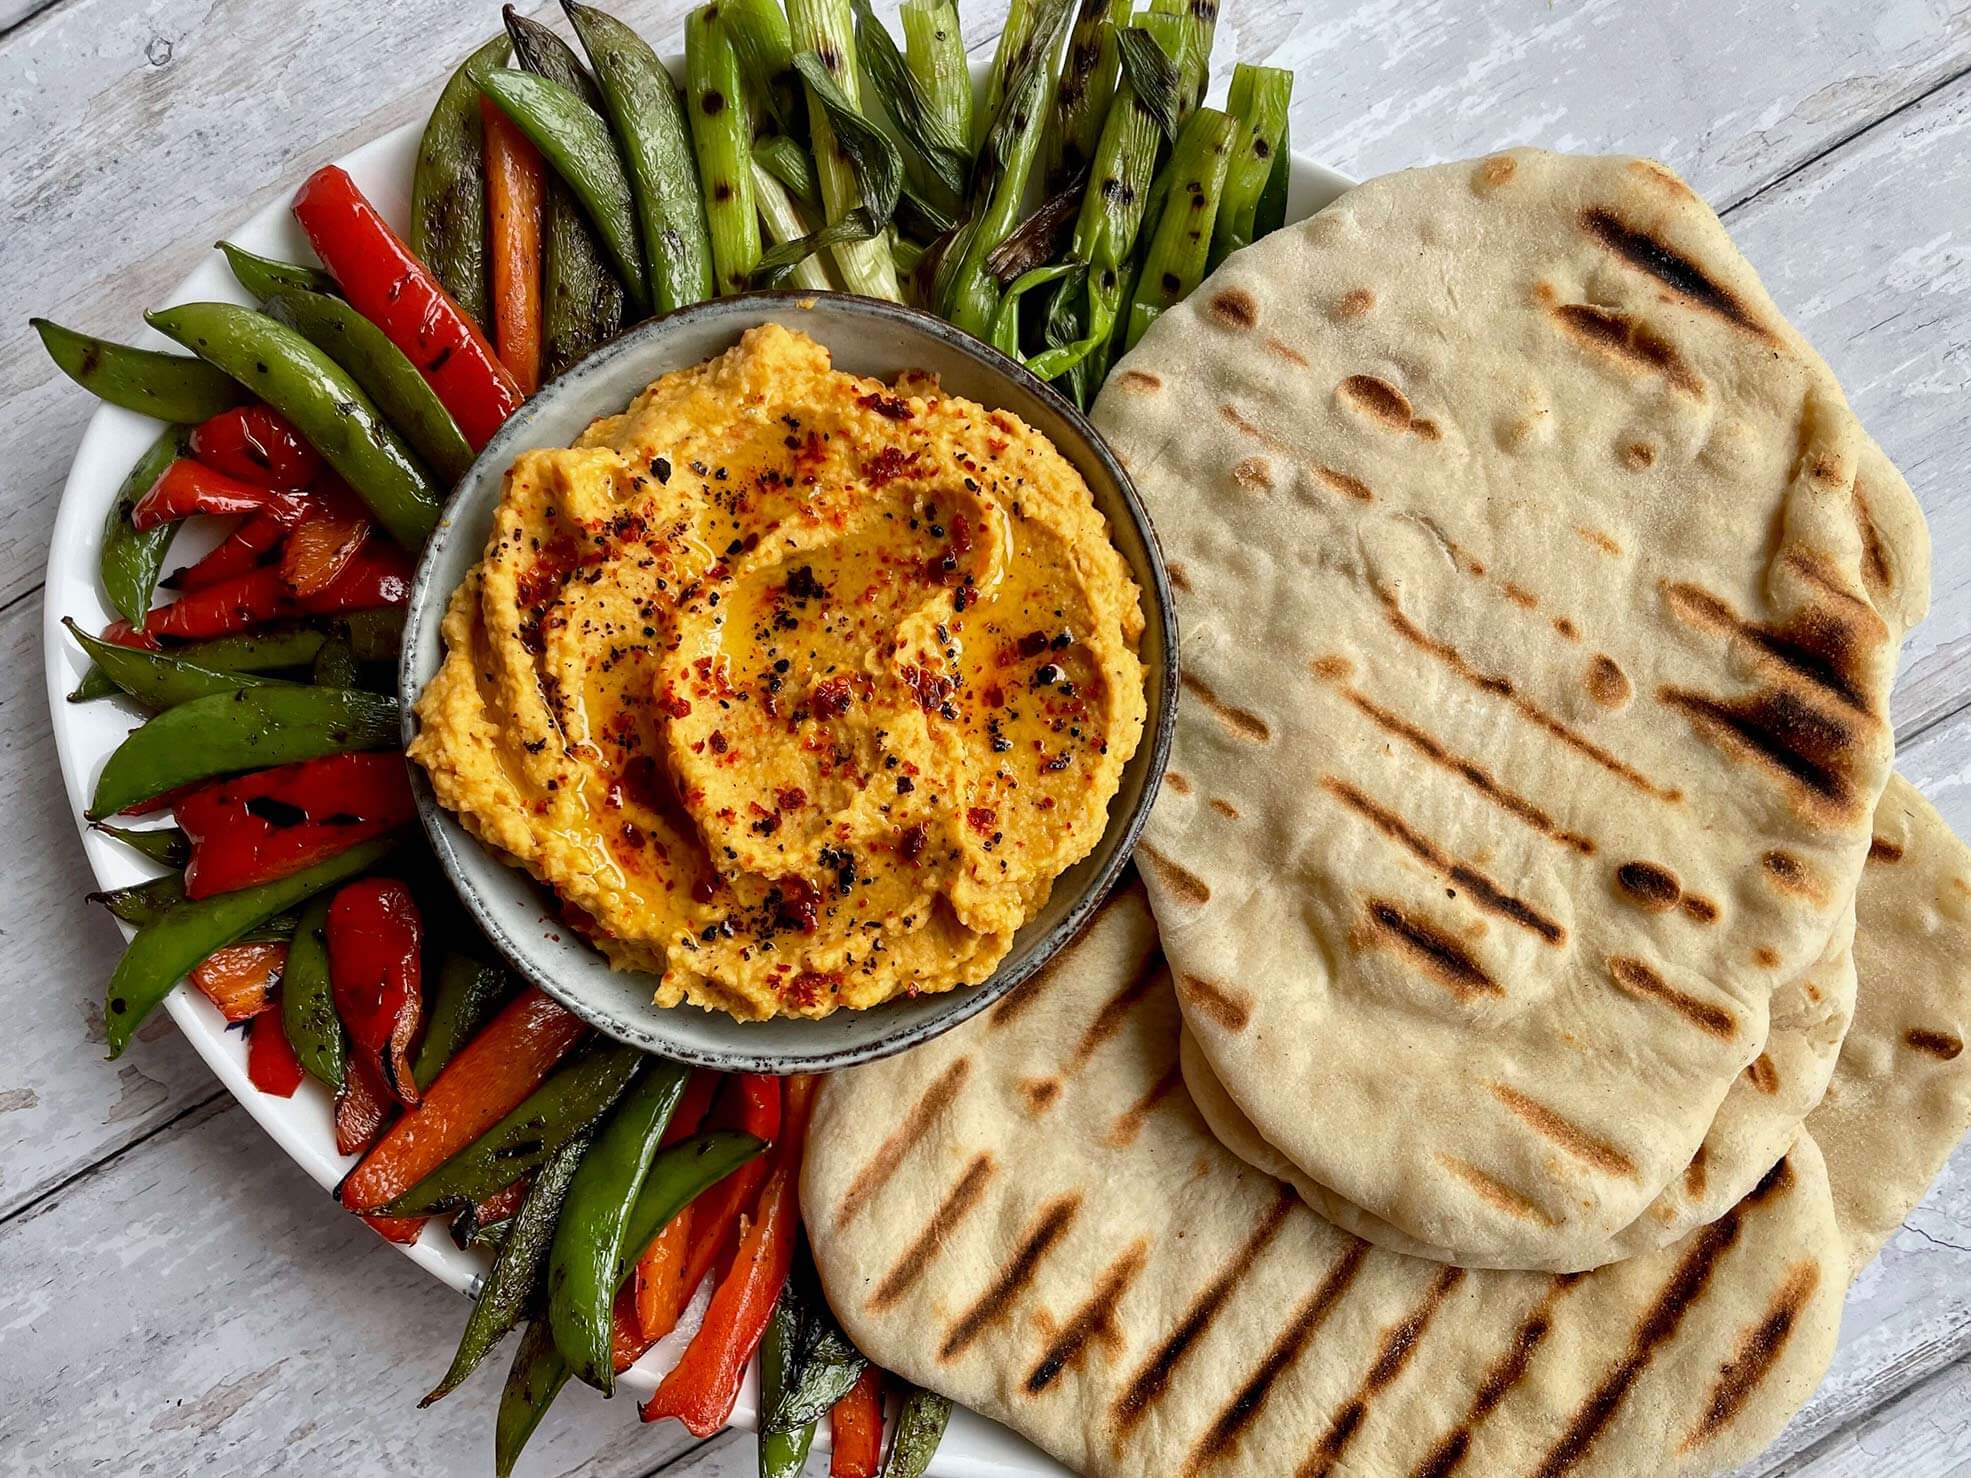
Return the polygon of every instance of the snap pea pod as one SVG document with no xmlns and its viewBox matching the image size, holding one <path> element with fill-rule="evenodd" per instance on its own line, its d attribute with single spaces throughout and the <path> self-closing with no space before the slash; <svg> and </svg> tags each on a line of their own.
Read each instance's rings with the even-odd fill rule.
<svg viewBox="0 0 1971 1478">
<path fill-rule="evenodd" d="M 88 901 L 103 904 L 112 915 L 120 920 L 140 927 L 159 918 L 172 907 L 184 900 L 182 876 L 174 871 L 146 881 L 111 890 L 93 892 L 87 895 Z"/>
<path fill-rule="evenodd" d="M 325 642 L 318 653 L 310 671 L 310 682 L 317 687 L 349 689 L 357 686 L 360 674 L 355 655 L 347 642 L 338 637 Z"/>
<path fill-rule="evenodd" d="M 231 304 L 195 302 L 146 315 L 147 321 L 244 385 L 286 417 L 371 509 L 396 541 L 415 552 L 435 525 L 441 501 L 440 492 L 407 446 L 349 374 L 302 335 L 260 313 Z"/>
<path fill-rule="evenodd" d="M 164 710 L 192 700 L 252 687 L 293 685 L 247 672 L 210 669 L 160 653 L 105 642 L 88 635 L 71 618 L 63 618 L 64 627 L 119 689 L 150 707 Z"/>
<path fill-rule="evenodd" d="M 624 313 L 624 290 L 610 269 L 577 201 L 560 179 L 550 177 L 543 209 L 543 291 L 542 374 L 550 381 L 581 360 L 620 329 Z M 602 105 L 599 91 L 574 51 L 553 31 L 507 7 L 506 20 L 517 60 L 525 70 L 562 84 L 599 112 Z"/>
<path fill-rule="evenodd" d="M 457 1050 L 477 1032 L 518 985 L 511 973 L 456 951 L 447 955 L 439 971 L 437 985 L 427 1009 L 424 1034 L 413 1065 L 413 1078 L 421 1090 L 429 1086 Z"/>
<path fill-rule="evenodd" d="M 400 652 L 405 610 L 401 605 L 352 612 L 333 620 L 327 629 L 348 643 L 360 662 L 397 662 Z"/>
<path fill-rule="evenodd" d="M 93 824 L 92 829 L 124 844 L 161 866 L 181 869 L 190 857 L 190 842 L 185 833 L 175 826 L 149 829 L 126 828 L 100 822 Z"/>
<path fill-rule="evenodd" d="M 167 550 L 178 525 L 168 522 L 140 532 L 131 525 L 131 510 L 176 458 L 187 454 L 190 428 L 176 425 L 167 428 L 129 470 L 106 516 L 98 568 L 105 591 L 117 612 L 132 624 L 141 624 L 148 612 Z"/>
<path fill-rule="evenodd" d="M 166 421 L 196 423 L 240 403 L 248 397 L 230 377 L 198 359 L 120 344 L 65 328 L 41 317 L 29 320 L 56 366 L 85 389 L 107 402 Z"/>
<path fill-rule="evenodd" d="M 456 69 L 441 92 L 420 141 L 413 180 L 410 244 L 413 253 L 432 269 L 448 293 L 482 328 L 490 325 L 488 271 L 488 218 L 484 162 L 483 124 L 473 72 L 476 68 L 503 64 L 509 52 L 509 39 L 501 34 L 478 48 Z"/>
<path fill-rule="evenodd" d="M 569 1187 L 591 1144 L 587 1135 L 579 1135 L 557 1150 L 535 1176 L 480 1289 L 453 1359 L 442 1379 L 418 1404 L 422 1410 L 456 1389 L 520 1320 L 541 1287 L 544 1267 Z"/>
<path fill-rule="evenodd" d="M 280 991 L 283 1031 L 306 1072 L 332 1090 L 340 1090 L 344 1081 L 348 1046 L 345 1031 L 333 1004 L 326 943 L 326 924 L 334 896 L 326 890 L 310 901 L 298 920 L 283 973 Z"/>
<path fill-rule="evenodd" d="M 548 1273 L 549 1320 L 558 1346 L 577 1377 L 608 1395 L 614 1391 L 611 1342 L 614 1271 L 623 1258 L 626 1221 L 689 1076 L 686 1067 L 655 1060 L 647 1066 L 600 1129 L 575 1178 L 555 1232 Z"/>
<path fill-rule="evenodd" d="M 471 447 L 432 386 L 383 330 L 340 298 L 295 288 L 271 294 L 262 305 L 268 316 L 300 333 L 350 374 L 429 467 L 449 486 L 463 476 L 475 457 Z"/>
<path fill-rule="evenodd" d="M 879 1478 L 923 1478 L 943 1437 L 952 1411 L 952 1403 L 948 1398 L 923 1388 L 911 1387 L 900 1405 L 891 1446 Z"/>
<path fill-rule="evenodd" d="M 339 292 L 338 286 L 330 275 L 318 268 L 257 255 L 226 241 L 215 244 L 223 254 L 234 277 L 252 298 L 261 302 L 285 290 L 296 289 L 333 295 Z"/>
<path fill-rule="evenodd" d="M 556 1347 L 544 1313 L 534 1316 L 523 1335 L 501 1395 L 495 1426 L 495 1478 L 509 1478 L 525 1445 L 569 1378 L 569 1370 Z"/>
<path fill-rule="evenodd" d="M 67 702 L 78 704 L 101 700 L 118 694 L 123 691 L 102 668 L 92 663 L 76 686 L 67 696 Z"/>
<path fill-rule="evenodd" d="M 761 1413 L 770 1413 L 779 1405 L 792 1369 L 792 1354 L 799 1320 L 785 1286 L 774 1307 L 761 1343 Z M 758 1440 L 759 1478 L 798 1478 L 804 1468 L 816 1430 L 816 1422 L 811 1421 L 787 1431 L 769 1430 L 763 1422 Z"/>
<path fill-rule="evenodd" d="M 177 704 L 133 731 L 112 754 L 100 775 L 86 819 L 99 820 L 182 786 L 219 775 L 264 768 L 345 752 L 396 748 L 402 736 L 396 700 L 364 691 L 280 685 L 221 692 Z"/>
<path fill-rule="evenodd" d="M 555 1072 L 514 1109 L 478 1139 L 381 1209 L 388 1216 L 424 1215 L 483 1200 L 537 1168 L 560 1146 L 591 1129 L 625 1090 L 642 1059 L 634 1048 L 612 1042 L 601 1044 Z"/>
<path fill-rule="evenodd" d="M 171 654 L 180 660 L 211 670 L 252 672 L 306 667 L 312 662 L 327 638 L 322 631 L 306 628 L 221 637 L 172 647 Z"/>
<path fill-rule="evenodd" d="M 573 91 L 542 76 L 503 68 L 488 68 L 476 74 L 482 92 L 526 134 L 582 206 L 632 305 L 641 313 L 650 310 L 651 297 L 638 240 L 636 208 L 621 156 L 601 115 Z"/>
<path fill-rule="evenodd" d="M 591 61 L 609 120 L 620 143 L 649 275 L 649 295 L 659 314 L 712 297 L 715 293 L 712 245 L 682 95 L 670 73 L 647 43 L 630 27 L 602 11 L 572 0 L 561 1 Z"/>
<path fill-rule="evenodd" d="M 330 887 L 363 873 L 390 853 L 395 839 L 386 838 L 359 845 L 302 871 L 276 881 L 196 901 L 182 901 L 139 928 L 116 967 L 106 990 L 105 1018 L 110 1058 L 119 1056 L 148 1015 L 182 977 L 208 955 Z"/>
</svg>

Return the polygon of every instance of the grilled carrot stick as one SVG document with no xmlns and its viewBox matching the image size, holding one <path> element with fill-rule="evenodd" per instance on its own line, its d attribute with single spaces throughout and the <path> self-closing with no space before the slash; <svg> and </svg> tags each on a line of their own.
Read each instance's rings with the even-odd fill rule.
<svg viewBox="0 0 1971 1478">
<path fill-rule="evenodd" d="M 516 380 L 523 395 L 531 395 L 539 388 L 542 338 L 542 220 L 546 167 L 536 147 L 492 102 L 482 99 L 490 225 L 490 259 L 493 314 L 497 354 Z"/>
</svg>

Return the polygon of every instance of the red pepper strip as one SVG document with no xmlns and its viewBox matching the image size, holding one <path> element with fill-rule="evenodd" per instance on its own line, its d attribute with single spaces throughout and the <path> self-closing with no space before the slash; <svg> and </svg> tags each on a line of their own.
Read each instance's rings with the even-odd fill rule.
<svg viewBox="0 0 1971 1478">
<path fill-rule="evenodd" d="M 234 516 L 270 512 L 298 523 L 307 506 L 300 495 L 252 483 L 186 458 L 173 461 L 132 508 L 131 525 L 140 532 L 197 515 Z"/>
<path fill-rule="evenodd" d="M 248 1076 L 253 1085 L 264 1093 L 283 1098 L 291 1098 L 305 1075 L 303 1067 L 289 1040 L 279 1012 L 269 1011 L 254 1019 L 248 1027 Z"/>
<path fill-rule="evenodd" d="M 295 197 L 292 209 L 318 254 L 356 309 L 377 324 L 420 370 L 475 451 L 483 447 L 523 399 L 517 385 L 484 336 L 339 166 L 329 165 L 309 177 Z"/>
<path fill-rule="evenodd" d="M 880 1465 L 883 1419 L 880 1369 L 872 1364 L 865 1366 L 854 1386 L 839 1399 L 830 1412 L 831 1449 L 830 1478 L 876 1478 Z"/>
<path fill-rule="evenodd" d="M 256 403 L 231 408 L 195 427 L 190 436 L 191 455 L 206 466 L 256 484 L 287 490 L 311 487 L 323 464 L 318 453 L 283 416 L 268 405 Z"/>
<path fill-rule="evenodd" d="M 166 583 L 181 592 L 202 590 L 252 571 L 279 543 L 287 531 L 280 519 L 264 512 L 249 517 L 207 554 L 191 565 L 174 572 Z"/>
<path fill-rule="evenodd" d="M 276 567 L 263 567 L 184 595 L 170 605 L 151 610 L 143 628 L 149 635 L 188 639 L 200 639 L 244 632 L 261 625 L 302 614 L 302 604 L 287 587 Z"/>
<path fill-rule="evenodd" d="M 702 1324 L 681 1359 L 640 1410 L 644 1422 L 676 1417 L 695 1437 L 708 1438 L 726 1424 L 736 1403 L 742 1380 L 785 1282 L 799 1235 L 800 1215 L 798 1187 L 801 1152 L 815 1079 L 795 1078 L 787 1081 L 786 1124 L 771 1156 L 772 1168 L 760 1194 L 756 1217 L 744 1229 L 732 1271 L 721 1281 Z"/>
<path fill-rule="evenodd" d="M 423 1020 L 422 975 L 423 919 L 409 888 L 397 878 L 365 878 L 342 886 L 330 906 L 325 929 L 332 1000 L 355 1049 L 382 1065 L 385 1086 L 408 1107 L 416 1107 L 420 1097 L 409 1064 L 409 1049 Z"/>
<path fill-rule="evenodd" d="M 117 619 L 102 630 L 101 639 L 112 644 L 147 651 L 161 651 L 162 644 L 154 636 L 134 626 L 127 620 Z"/>
<path fill-rule="evenodd" d="M 411 1244 L 418 1239 L 427 1217 L 406 1217 L 396 1218 L 372 1215 L 366 1215 L 360 1218 L 387 1241 L 398 1244 Z"/>
<path fill-rule="evenodd" d="M 301 599 L 301 609 L 305 614 L 326 615 L 407 603 L 413 570 L 410 556 L 392 541 L 373 538 L 365 541 L 330 583 L 314 595 Z"/>
<path fill-rule="evenodd" d="M 581 1021 L 531 987 L 514 999 L 453 1058 L 425 1092 L 419 1108 L 405 1114 L 363 1162 L 343 1182 L 337 1194 L 347 1209 L 370 1212 L 390 1201 L 482 1135 L 523 1100 L 586 1031 Z"/>
<path fill-rule="evenodd" d="M 749 1162 L 701 1195 L 694 1204 L 692 1245 L 682 1276 L 687 1295 L 726 1257 L 736 1242 L 741 1215 L 751 1210 L 770 1168 L 769 1158 L 763 1156 Z M 781 1079 L 764 1075 L 736 1074 L 729 1077 L 709 1119 L 713 1127 L 740 1129 L 772 1143 L 781 1131 Z"/>
<path fill-rule="evenodd" d="M 357 753 L 325 757 L 200 784 L 175 805 L 176 819 L 190 841 L 191 855 L 184 872 L 185 895 L 193 900 L 277 880 L 408 823 L 416 813 L 404 760 L 396 753 Z"/>
<path fill-rule="evenodd" d="M 289 537 L 280 562 L 283 577 L 296 594 L 305 599 L 320 596 L 346 570 L 377 526 L 360 500 L 340 483 L 317 489 L 311 509 Z"/>
<path fill-rule="evenodd" d="M 473 1217 L 479 1226 L 489 1226 L 509 1219 L 519 1211 L 529 1187 L 529 1181 L 523 1178 L 477 1203 L 473 1210 Z"/>
<path fill-rule="evenodd" d="M 364 1153 L 374 1144 L 390 1112 L 390 1100 L 380 1081 L 380 1070 L 369 1065 L 366 1059 L 351 1058 L 346 1065 L 344 1082 L 335 1102 L 334 1123 L 338 1153 L 346 1156 Z"/>
<path fill-rule="evenodd" d="M 193 792 L 202 782 L 179 787 L 126 808 L 118 814 L 125 816 L 143 816 L 155 814 L 175 807 L 177 803 Z"/>
<path fill-rule="evenodd" d="M 273 990 L 287 961 L 288 945 L 276 942 L 250 942 L 221 947 L 201 961 L 190 973 L 190 982 L 208 998 L 229 1024 L 249 1020 L 269 1010 L 273 1003 Z"/>
<path fill-rule="evenodd" d="M 655 1344 L 656 1340 L 645 1336 L 640 1326 L 636 1291 L 626 1282 L 617 1292 L 612 1309 L 612 1368 L 619 1375 L 630 1367 Z"/>
</svg>

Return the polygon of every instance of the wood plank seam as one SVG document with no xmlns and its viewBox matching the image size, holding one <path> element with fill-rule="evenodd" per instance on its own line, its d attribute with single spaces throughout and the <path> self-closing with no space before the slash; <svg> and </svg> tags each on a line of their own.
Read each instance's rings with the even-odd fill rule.
<svg viewBox="0 0 1971 1478">
<path fill-rule="evenodd" d="M 194 1128 L 198 1125 L 187 1121 L 223 1098 L 224 1102 L 206 1118 L 213 1118 L 240 1105 L 222 1085 L 215 1083 L 214 1091 L 198 1099 L 111 1152 L 58 1180 L 0 1216 L 0 1232 L 15 1221 L 111 1168 L 131 1153 L 177 1126 Z"/>
</svg>

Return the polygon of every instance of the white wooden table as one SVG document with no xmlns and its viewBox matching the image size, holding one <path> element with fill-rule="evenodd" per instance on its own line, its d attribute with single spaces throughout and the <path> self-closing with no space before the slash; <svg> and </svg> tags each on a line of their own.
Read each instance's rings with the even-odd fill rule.
<svg viewBox="0 0 1971 1478">
<path fill-rule="evenodd" d="M 441 75 L 497 21 L 495 0 L 0 0 L 0 716 L 0 1428 L 0 1473 L 470 1474 L 489 1471 L 494 1376 L 422 1414 L 411 1403 L 443 1370 L 465 1306 L 345 1215 L 272 1147 L 161 1019 L 118 1065 L 104 1063 L 98 1000 L 120 940 L 82 900 L 89 883 L 48 734 L 39 646 L 41 576 L 56 500 L 91 403 L 52 370 L 24 323 L 32 312 L 122 337 L 232 222 L 295 186 L 308 170 L 428 108 Z M 1219 54 L 1295 67 L 1294 144 L 1357 176 L 1519 143 L 1656 154 L 1679 168 L 1721 211 L 1782 306 L 1820 348 L 1927 508 L 1937 548 L 1935 612 L 1911 641 L 1895 707 L 1904 769 L 1971 835 L 1971 215 L 1971 0 L 1226 0 Z M 1971 1473 L 1971 1149 L 1965 1149 L 1853 1294 L 1840 1355 L 1825 1388 L 1755 1471 L 1765 1476 Z M 750 1437 L 732 1433 L 700 1445 L 574 1389 L 560 1401 L 527 1456 L 529 1473 L 742 1475 L 755 1471 Z M 661 45 L 679 34 L 686 0 L 631 0 L 617 8 Z M 969 39 L 989 52 L 1004 0 L 964 0 Z"/>
</svg>

